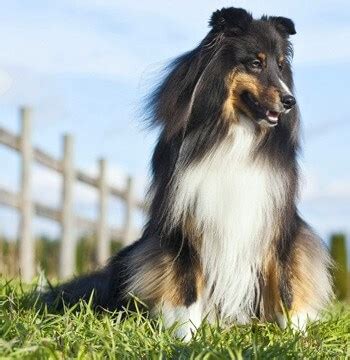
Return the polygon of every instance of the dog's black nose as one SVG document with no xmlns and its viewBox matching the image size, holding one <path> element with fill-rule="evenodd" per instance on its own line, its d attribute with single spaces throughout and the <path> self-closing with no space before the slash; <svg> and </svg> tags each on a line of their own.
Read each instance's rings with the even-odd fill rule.
<svg viewBox="0 0 350 360">
<path fill-rule="evenodd" d="M 284 95 L 281 100 L 283 105 L 286 110 L 291 109 L 296 103 L 296 99 L 291 95 Z"/>
</svg>

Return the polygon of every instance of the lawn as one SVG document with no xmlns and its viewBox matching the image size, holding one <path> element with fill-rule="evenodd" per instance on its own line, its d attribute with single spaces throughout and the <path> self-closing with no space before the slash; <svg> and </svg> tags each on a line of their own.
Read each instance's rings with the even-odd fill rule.
<svg viewBox="0 0 350 360">
<path fill-rule="evenodd" d="M 22 287 L 17 281 L 7 282 L 0 280 L 0 358 L 43 359 L 106 359 L 261 359 L 350 359 L 350 306 L 342 304 L 335 304 L 325 314 L 323 321 L 308 325 L 307 336 L 289 329 L 282 331 L 274 324 L 261 324 L 257 323 L 247 326 L 233 326 L 227 329 L 221 329 L 217 326 L 205 325 L 201 327 L 193 340 L 186 344 L 172 336 L 173 329 L 163 330 L 161 318 L 150 320 L 138 312 L 129 313 L 127 319 L 123 319 L 125 313 L 103 314 L 97 315 L 92 312 L 88 304 L 81 303 L 74 309 L 67 310 L 62 314 L 53 314 L 43 310 L 39 311 L 31 287 Z"/>
</svg>

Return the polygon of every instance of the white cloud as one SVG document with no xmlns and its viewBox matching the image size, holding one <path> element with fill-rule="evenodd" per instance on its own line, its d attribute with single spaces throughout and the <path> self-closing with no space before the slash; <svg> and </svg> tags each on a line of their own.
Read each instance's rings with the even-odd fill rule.
<svg viewBox="0 0 350 360">
<path fill-rule="evenodd" d="M 36 18 L 32 15 L 27 15 L 24 11 L 14 18 L 2 18 L 0 25 L 0 42 L 3 49 L 0 53 L 0 64 L 47 74 L 60 74 L 91 75 L 112 78 L 117 78 L 129 81 L 139 79 L 146 68 L 153 63 L 166 60 L 192 47 L 203 37 L 207 30 L 207 21 L 212 11 L 227 4 L 223 1 L 183 2 L 161 1 L 157 0 L 145 2 L 125 2 L 121 4 L 114 1 L 79 0 L 63 2 L 63 14 L 67 13 L 69 16 L 53 16 L 49 5 L 43 6 Z M 299 64 L 320 63 L 331 63 L 345 61 L 350 57 L 350 47 L 344 47 L 344 43 L 350 42 L 350 30 L 349 26 L 335 24 L 331 27 L 324 28 L 323 24 L 317 23 L 310 26 L 304 21 L 299 34 L 292 39 L 295 44 L 295 62 Z M 277 0 L 264 5 L 258 2 L 236 1 L 235 5 L 254 9 L 255 14 L 260 15 L 265 12 L 275 12 Z M 297 21 L 305 16 L 300 14 L 301 4 L 289 5 L 291 14 Z M 108 19 L 113 25 L 101 26 L 103 19 Z M 93 13 L 87 17 L 86 12 Z M 68 11 L 73 8 L 76 12 Z"/>
<path fill-rule="evenodd" d="M 304 169 L 305 176 L 301 186 L 301 199 L 299 207 L 303 217 L 327 243 L 330 233 L 337 232 L 343 232 L 350 235 L 349 210 L 350 212 L 350 179 L 345 177 L 336 179 L 327 180 L 323 177 L 314 169 Z"/>
<path fill-rule="evenodd" d="M 337 25 L 325 28 L 323 27 L 306 27 L 303 32 L 298 35 L 293 40 L 295 53 L 294 62 L 298 65 L 310 65 L 331 64 L 344 62 L 348 63 L 350 56 L 350 47 L 343 44 L 350 44 L 350 26 L 342 26 Z"/>
<path fill-rule="evenodd" d="M 328 190 L 329 194 L 335 197 L 350 201 L 350 179 L 339 179 L 332 181 L 329 185 Z"/>
<path fill-rule="evenodd" d="M 0 96 L 7 92 L 11 87 L 13 82 L 12 78 L 11 77 L 7 72 L 0 69 Z"/>
<path fill-rule="evenodd" d="M 327 17 L 325 10 L 330 4 L 325 1 L 320 1 L 317 8 L 311 3 L 297 1 L 290 3 L 281 9 L 280 2 L 276 0 L 263 3 L 259 1 L 238 0 L 232 5 L 245 8 L 252 11 L 254 16 L 258 17 L 265 14 L 289 16 L 296 22 L 298 35 L 291 37 L 295 47 L 295 64 L 330 64 L 349 61 L 350 53 L 350 47 L 344 45 L 350 42 L 350 28 L 348 24 L 340 23 Z M 218 8 L 230 6 L 226 1 L 214 1 L 210 0 L 194 1 L 167 1 L 153 0 L 142 2 L 125 2 L 121 4 L 112 0 L 76 0 L 66 5 L 73 6 L 81 11 L 85 10 L 114 13 L 127 17 L 143 16 L 143 22 L 148 18 L 166 19 L 163 30 L 167 32 L 166 21 L 178 29 L 178 33 L 190 34 L 191 41 L 190 46 L 194 46 L 193 39 L 200 40 L 208 29 L 206 25 L 212 11 Z M 339 0 L 332 3 L 332 7 L 340 17 L 342 8 L 344 12 L 348 11 L 349 5 L 345 0 Z M 313 23 L 310 22 L 308 12 L 313 10 Z M 327 20 L 327 26 L 324 25 Z"/>
<path fill-rule="evenodd" d="M 301 187 L 301 201 L 305 203 L 310 204 L 325 200 L 333 201 L 337 201 L 350 202 L 350 178 L 344 177 L 331 178 L 327 180 L 319 174 L 315 168 L 308 168 L 302 167 Z"/>
<path fill-rule="evenodd" d="M 339 200 L 346 201 L 350 202 L 350 179 L 346 178 L 333 179 L 327 182 L 319 175 L 315 173 L 311 172 L 306 176 L 302 182 L 301 191 L 301 200 L 305 202 L 313 202 L 327 199 L 331 201 Z"/>
<path fill-rule="evenodd" d="M 8 66 L 29 69 L 35 72 L 54 75 L 61 74 L 78 74 L 115 77 L 126 79 L 134 78 L 137 73 L 134 69 L 139 69 L 142 64 L 140 60 L 133 56 L 124 43 L 111 34 L 102 34 L 94 30 L 79 27 L 79 24 L 73 24 L 62 22 L 54 24 L 45 24 L 44 29 L 29 24 L 25 27 L 18 28 L 17 24 L 10 22 L 1 24 L 0 41 L 5 51 L 0 52 L 0 61 L 3 66 Z"/>
</svg>

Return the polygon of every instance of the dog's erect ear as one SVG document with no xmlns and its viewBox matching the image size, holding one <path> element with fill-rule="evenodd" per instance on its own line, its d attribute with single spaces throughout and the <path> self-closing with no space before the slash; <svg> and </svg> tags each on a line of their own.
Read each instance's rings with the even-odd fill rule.
<svg viewBox="0 0 350 360">
<path fill-rule="evenodd" d="M 277 17 L 271 16 L 269 17 L 268 18 L 268 22 L 269 21 L 274 24 L 274 25 L 281 34 L 285 36 L 292 35 L 296 34 L 295 26 L 293 21 L 291 19 L 284 17 Z"/>
<path fill-rule="evenodd" d="M 240 8 L 229 7 L 231 8 L 223 8 L 214 12 L 211 17 L 209 24 L 215 32 L 226 31 L 230 32 L 234 34 L 238 34 L 243 32 L 247 29 L 250 24 L 252 20 L 252 15 L 245 10 Z"/>
</svg>

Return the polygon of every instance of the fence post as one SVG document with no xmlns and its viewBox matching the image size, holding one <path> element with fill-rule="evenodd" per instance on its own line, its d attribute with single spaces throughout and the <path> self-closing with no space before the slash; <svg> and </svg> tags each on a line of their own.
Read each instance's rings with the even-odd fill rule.
<svg viewBox="0 0 350 360">
<path fill-rule="evenodd" d="M 124 226 L 123 243 L 124 245 L 128 245 L 133 240 L 132 237 L 133 236 L 132 232 L 133 228 L 132 221 L 133 212 L 134 196 L 134 181 L 133 177 L 129 176 L 128 176 L 127 180 L 125 198 L 125 213 Z"/>
<path fill-rule="evenodd" d="M 64 139 L 63 175 L 62 204 L 62 217 L 61 221 L 62 231 L 62 237 L 60 253 L 59 270 L 59 275 L 60 279 L 65 279 L 69 277 L 74 273 L 75 267 L 75 249 L 76 245 L 75 236 L 75 231 L 74 227 L 75 223 L 73 205 L 73 192 L 75 176 L 73 161 L 74 142 L 72 136 L 65 134 Z"/>
<path fill-rule="evenodd" d="M 35 253 L 34 240 L 32 234 L 32 220 L 33 214 L 32 191 L 32 167 L 33 153 L 31 141 L 31 109 L 23 107 L 21 110 L 21 133 L 20 140 L 21 162 L 21 185 L 20 198 L 21 214 L 19 234 L 19 262 L 22 279 L 26 282 L 31 281 L 35 273 L 34 262 Z"/>
<path fill-rule="evenodd" d="M 107 222 L 108 200 L 108 196 L 107 169 L 107 165 L 106 160 L 102 159 L 99 162 L 99 172 L 100 170 L 99 179 L 99 213 L 97 235 L 97 260 L 99 265 L 103 265 L 108 258 L 110 254 L 110 246 L 108 226 Z"/>
</svg>

